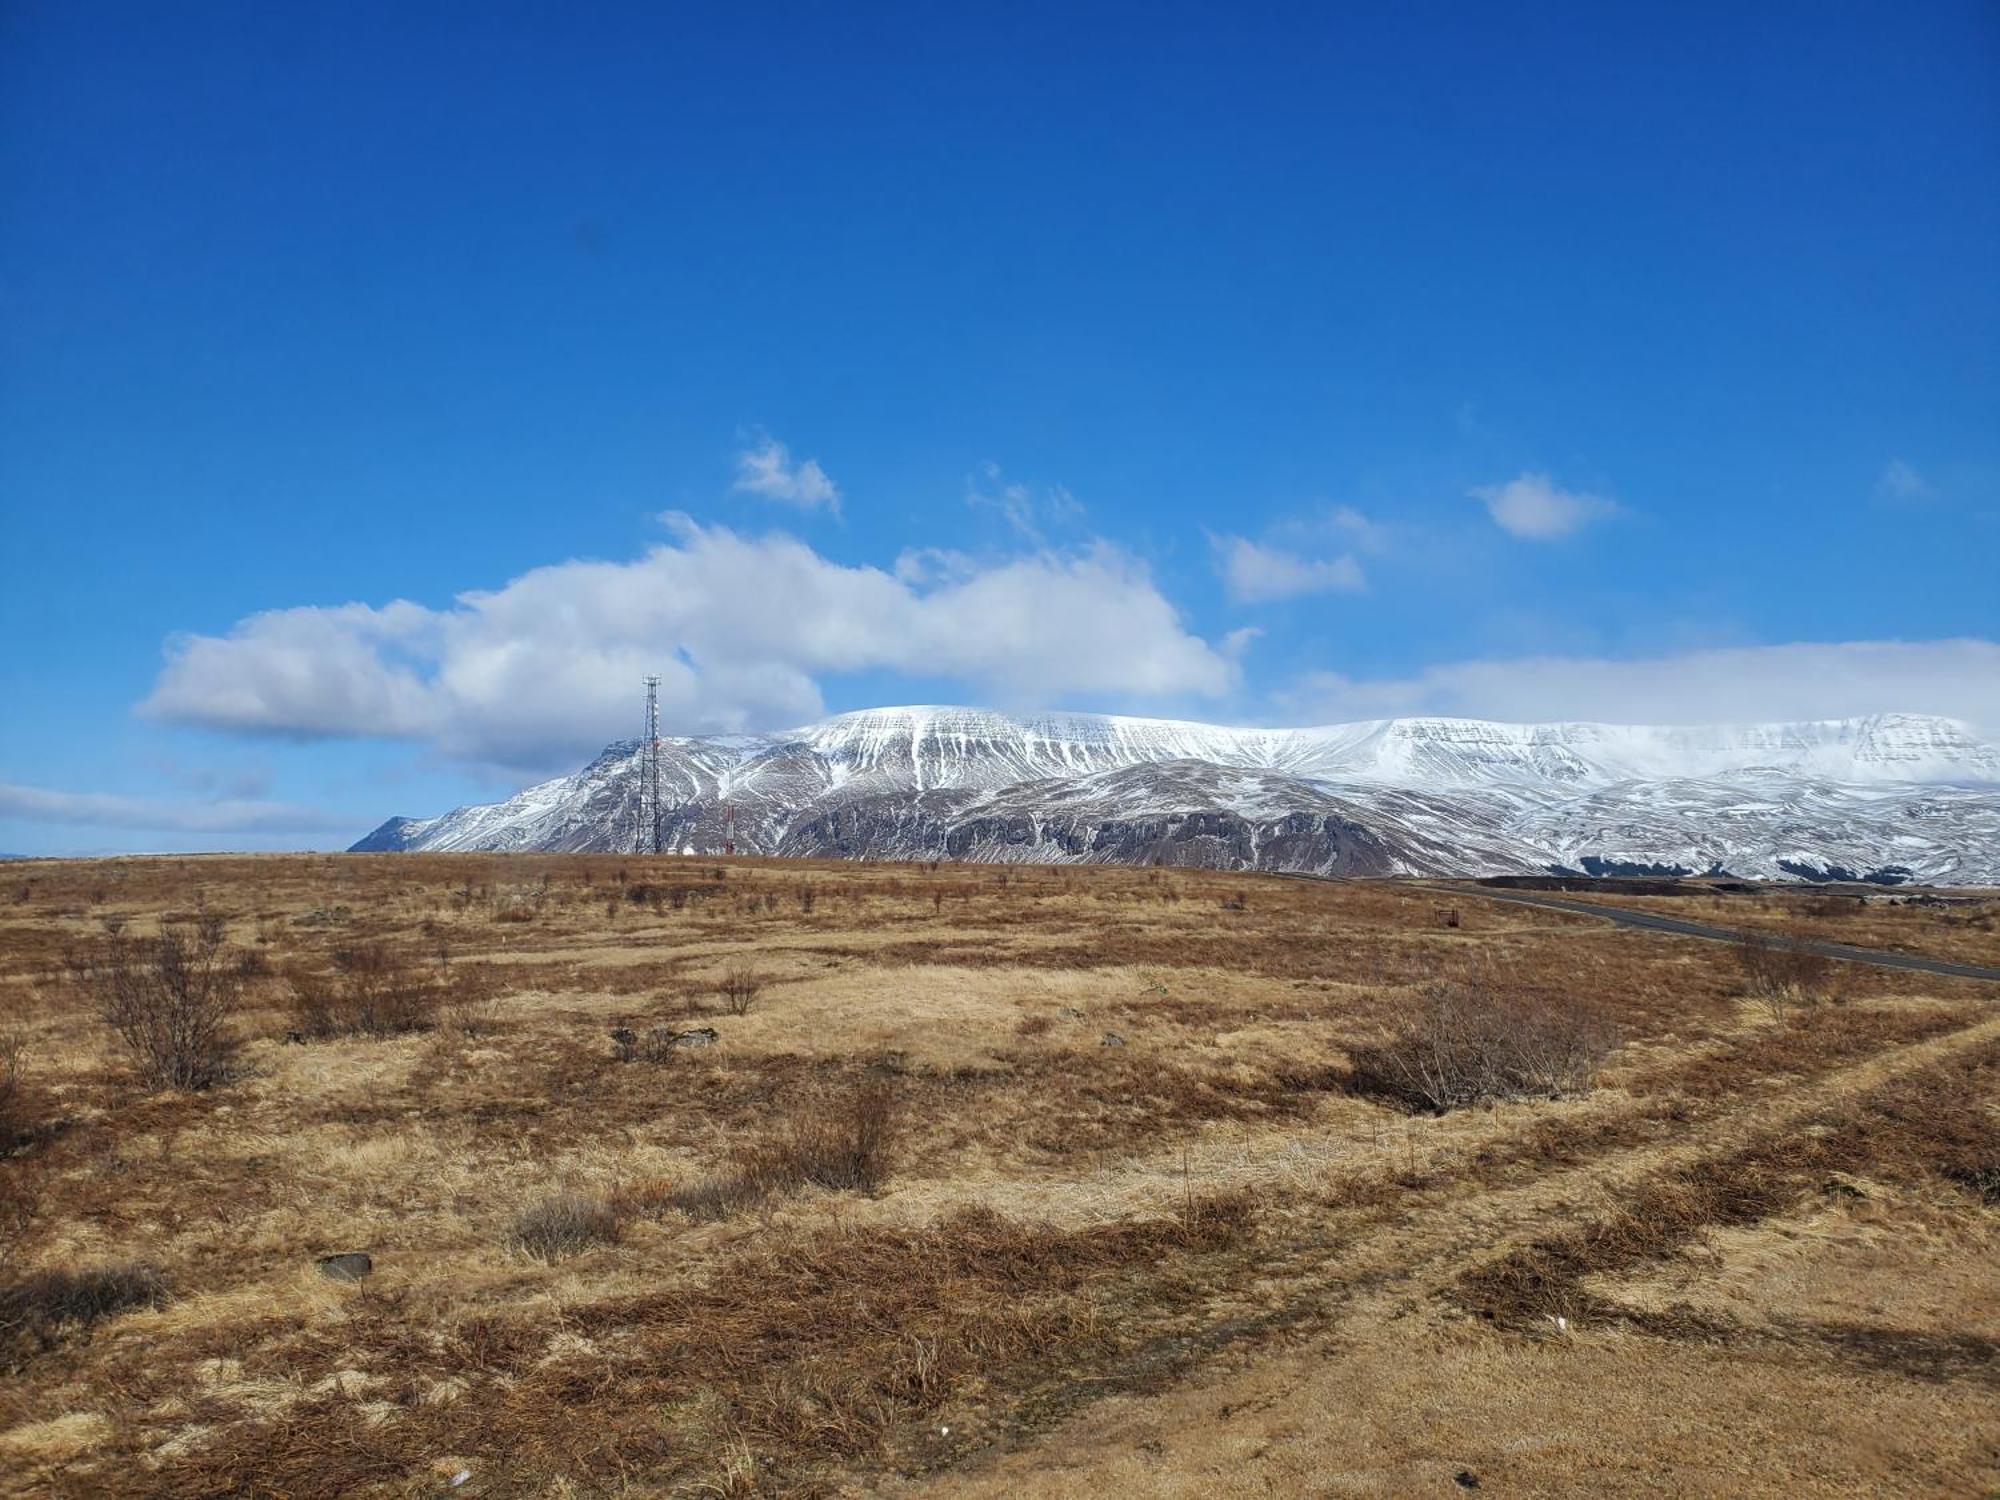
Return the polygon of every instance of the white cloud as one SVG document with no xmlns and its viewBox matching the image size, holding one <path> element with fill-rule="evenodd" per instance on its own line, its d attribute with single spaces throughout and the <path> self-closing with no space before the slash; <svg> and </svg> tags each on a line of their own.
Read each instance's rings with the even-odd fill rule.
<svg viewBox="0 0 2000 1500">
<path fill-rule="evenodd" d="M 1874 492 L 1877 500 L 1907 504 L 1935 498 L 1936 491 L 1924 477 L 1909 463 L 1899 458 L 1888 461 L 1876 482 Z"/>
<path fill-rule="evenodd" d="M 1329 559 L 1311 559 L 1290 551 L 1235 536 L 1210 536 L 1230 599 L 1240 603 L 1271 602 L 1324 591 L 1361 591 L 1367 586 L 1364 572 L 1351 553 Z"/>
<path fill-rule="evenodd" d="M 1494 522 L 1513 536 L 1533 540 L 1555 540 L 1569 535 L 1591 523 L 1617 514 L 1619 507 L 1608 499 L 1588 493 L 1562 490 L 1544 473 L 1524 473 L 1502 485 L 1477 487 L 1469 493 L 1485 504 Z"/>
<path fill-rule="evenodd" d="M 978 565 L 970 555 L 953 549 L 924 547 L 906 549 L 898 555 L 892 567 L 895 577 L 902 582 L 915 586 L 927 586 L 948 581 L 961 581 L 978 572 Z"/>
<path fill-rule="evenodd" d="M 391 737 L 427 743 L 458 759 L 521 769 L 557 769 L 635 728 L 635 684 L 649 672 L 662 676 L 662 718 L 677 732 L 726 732 L 804 723 L 823 713 L 820 676 L 864 670 L 962 683 L 979 694 L 1028 705 L 1075 699 L 1165 699 L 1223 694 L 1236 682 L 1235 662 L 1188 630 L 1139 562 L 1104 542 L 1066 553 L 1038 551 L 983 567 L 955 554 L 905 554 L 896 572 L 834 563 L 782 532 L 755 539 L 672 515 L 673 540 L 628 563 L 570 561 L 532 570 L 496 590 L 464 593 L 445 610 L 415 604 L 306 606 L 249 616 L 223 636 L 179 636 L 142 713 L 167 721 L 242 732 L 311 737 Z"/>
<path fill-rule="evenodd" d="M 366 733 L 400 737 L 422 736 L 435 728 L 435 706 L 419 665 L 437 654 L 443 617 L 419 605 L 400 600 L 380 608 L 359 604 L 274 611 L 252 616 L 227 638 L 180 635 L 168 641 L 169 666 L 151 700 L 167 718 L 175 718 L 173 685 L 199 685 L 199 723 L 226 730 L 281 730 L 299 739 L 355 734 L 354 725 L 368 725 Z M 239 647 L 247 631 L 257 645 L 253 661 Z"/>
<path fill-rule="evenodd" d="M 1302 552 L 1319 552 L 1338 547 L 1368 554 L 1380 554 L 1390 551 L 1395 529 L 1373 519 L 1354 506 L 1343 504 L 1309 514 L 1292 516 L 1280 520 L 1266 530 L 1267 544 L 1280 544 Z"/>
<path fill-rule="evenodd" d="M 1336 508 L 1328 518 L 1329 525 L 1352 539 L 1354 545 L 1366 551 L 1374 552 L 1386 549 L 1389 539 L 1389 528 L 1372 520 L 1355 507 L 1343 505 Z"/>
<path fill-rule="evenodd" d="M 1329 723 L 1411 714 L 1473 717 L 1525 722 L 1579 720 L 1618 723 L 1726 723 L 1837 718 L 1889 711 L 1935 713 L 1963 719 L 1988 731 L 2000 730 L 2000 644 L 1975 638 L 1924 642 L 1876 641 L 1719 648 L 1633 661 L 1557 656 L 1441 664 L 1400 679 L 1355 680 L 1330 672 L 1312 673 L 1278 701 L 1288 723 Z"/>
<path fill-rule="evenodd" d="M 737 473 L 733 489 L 810 510 L 823 506 L 837 516 L 841 510 L 839 489 L 815 459 L 793 463 L 786 445 L 766 435 L 754 446 L 737 453 Z"/>
<path fill-rule="evenodd" d="M 111 794 L 70 792 L 0 782 L 0 818 L 63 825 L 109 826 L 128 830 L 209 833 L 309 833 L 352 830 L 355 821 L 306 808 L 263 800 L 230 798 L 204 802 L 180 802 L 133 798 Z"/>
</svg>

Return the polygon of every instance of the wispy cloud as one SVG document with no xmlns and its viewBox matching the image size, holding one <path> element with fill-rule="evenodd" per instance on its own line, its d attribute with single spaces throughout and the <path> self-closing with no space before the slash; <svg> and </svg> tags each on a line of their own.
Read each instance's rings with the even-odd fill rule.
<svg viewBox="0 0 2000 1500">
<path fill-rule="evenodd" d="M 1874 494 L 1878 500 L 1896 504 L 1910 504 L 1935 498 L 1936 490 L 1913 465 L 1900 458 L 1891 458 L 1875 481 Z"/>
<path fill-rule="evenodd" d="M 1076 525 L 1084 519 L 1085 508 L 1068 489 L 1060 484 L 1038 487 L 1007 479 L 998 465 L 989 461 L 967 480 L 966 503 L 974 509 L 996 512 L 1018 536 L 1037 546 L 1046 546 L 1049 532 Z"/>
<path fill-rule="evenodd" d="M 786 445 L 766 435 L 738 452 L 734 490 L 810 510 L 823 507 L 837 516 L 840 511 L 840 491 L 816 459 L 808 459 L 794 463 Z"/>
<path fill-rule="evenodd" d="M 1342 504 L 1312 512 L 1284 517 L 1264 530 L 1267 544 L 1284 546 L 1303 553 L 1321 553 L 1335 547 L 1372 555 L 1391 551 L 1394 539 L 1393 528 L 1372 518 L 1352 505 Z"/>
<path fill-rule="evenodd" d="M 1281 716 L 1289 722 L 1336 722 L 1411 714 L 1473 717 L 1525 722 L 1580 720 L 1619 723 L 1720 723 L 1837 718 L 1895 711 L 1939 714 L 1963 719 L 1989 732 L 2000 731 L 2000 644 L 1977 638 L 1930 641 L 1860 641 L 1718 648 L 1636 660 L 1556 655 L 1438 664 L 1407 678 L 1356 679 L 1331 672 L 1311 673 L 1277 699 Z"/>
<path fill-rule="evenodd" d="M 1342 505 L 1335 508 L 1328 517 L 1328 523 L 1335 531 L 1348 537 L 1355 546 L 1365 551 L 1376 552 L 1386 550 L 1389 544 L 1389 528 L 1373 520 L 1352 505 Z"/>
<path fill-rule="evenodd" d="M 1366 589 L 1366 577 L 1358 561 L 1349 553 L 1331 558 L 1314 558 L 1238 536 L 1211 536 L 1210 540 L 1229 598 L 1238 603 L 1274 602 L 1314 593 L 1333 591 L 1354 592 Z"/>
<path fill-rule="evenodd" d="M 0 783 L 0 818 L 72 826 L 103 826 L 150 832 L 229 833 L 319 833 L 353 830 L 356 821 L 309 808 L 256 799 L 228 798 L 211 801 L 167 801 L 98 793 L 83 793 Z"/>
<path fill-rule="evenodd" d="M 1470 494 L 1485 505 L 1494 522 L 1514 537 L 1540 541 L 1560 539 L 1620 512 L 1616 502 L 1590 493 L 1562 489 L 1545 473 L 1529 472 L 1499 485 L 1476 487 Z"/>
</svg>

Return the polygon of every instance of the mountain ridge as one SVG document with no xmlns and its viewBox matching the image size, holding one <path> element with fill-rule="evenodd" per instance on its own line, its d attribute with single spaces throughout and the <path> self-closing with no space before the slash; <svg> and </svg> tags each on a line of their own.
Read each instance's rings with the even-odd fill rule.
<svg viewBox="0 0 2000 1500">
<path fill-rule="evenodd" d="M 856 710 L 780 733 L 662 739 L 663 846 L 691 854 L 720 852 L 731 806 L 735 847 L 746 852 L 913 859 L 1160 861 L 1334 873 L 1491 874 L 1623 865 L 1781 878 L 1829 875 L 2000 884 L 2000 747 L 1958 719 L 1906 713 L 1741 725 L 1528 724 L 1426 715 L 1288 730 L 1082 713 L 1015 715 L 943 704 Z M 576 774 L 539 783 L 497 803 L 464 807 L 432 819 L 392 818 L 355 845 L 355 851 L 512 849 L 629 850 L 639 843 L 641 741 L 616 741 Z"/>
</svg>

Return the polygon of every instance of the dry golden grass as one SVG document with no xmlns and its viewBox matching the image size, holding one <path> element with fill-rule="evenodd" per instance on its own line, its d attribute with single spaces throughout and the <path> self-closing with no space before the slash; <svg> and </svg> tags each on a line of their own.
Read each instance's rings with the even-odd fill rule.
<svg viewBox="0 0 2000 1500">
<path fill-rule="evenodd" d="M 1995 997 L 1970 983 L 1852 968 L 1840 1002 L 1771 1013 L 1748 996 L 1729 949 L 1468 901 L 1459 928 L 1437 926 L 1427 890 L 1161 870 L 887 866 L 603 857 L 333 857 L 25 863 L 0 887 L 0 1034 L 19 1039 L 0 1181 L 0 1378 L 0 1489 L 19 1494 L 430 1494 L 626 1494 L 838 1493 L 886 1487 L 1085 1493 L 1408 1493 L 1450 1485 L 1457 1467 L 1513 1492 L 1973 1493 L 1998 1483 L 1993 1348 Z M 1619 1043 L 1588 1083 L 1430 1117 L 1368 1098 L 1355 1067 L 1440 986 L 1476 987 L 1538 1017 L 1586 1012 Z M 67 974 L 65 957 L 130 944 L 197 916 L 221 920 L 245 987 L 231 1072 L 213 1088 L 147 1093 Z M 1955 955 L 1968 938 L 1943 909 L 1894 908 L 1897 944 Z M 374 1274 L 351 1284 L 318 1273 L 318 1256 L 369 1252 Z M 1756 1443 L 1737 1442 L 1730 1404 L 1749 1402 Z M 1883 1434 L 1929 1432 L 1917 1456 Z"/>
<path fill-rule="evenodd" d="M 1703 894 L 1698 884 L 1685 896 L 1592 895 L 1589 899 L 1717 925 L 1856 945 L 1986 966 L 2000 965 L 2000 893 L 1975 890 L 1954 891 L 1940 898 L 1926 892 L 1890 888 L 1862 894 L 1828 892 L 1810 887 L 1757 886 L 1753 891 Z"/>
</svg>

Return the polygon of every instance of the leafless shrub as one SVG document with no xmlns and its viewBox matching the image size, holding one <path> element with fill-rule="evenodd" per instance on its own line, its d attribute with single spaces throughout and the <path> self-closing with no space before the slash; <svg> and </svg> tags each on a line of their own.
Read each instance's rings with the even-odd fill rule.
<svg viewBox="0 0 2000 1500">
<path fill-rule="evenodd" d="M 1426 986 L 1416 1007 L 1388 1039 L 1354 1050 L 1347 1084 L 1352 1092 L 1391 1100 L 1406 1107 L 1440 1113 L 1490 1100 L 1561 1096 L 1588 1090 L 1600 1063 L 1616 1044 L 1616 1031 L 1596 1009 L 1576 1001 L 1561 1003 L 1505 996 L 1485 985 L 1438 982 Z"/>
<path fill-rule="evenodd" d="M 38 1122 L 23 1067 L 25 1044 L 18 1035 L 0 1034 L 0 1157 L 6 1156 L 19 1144 L 31 1137 Z"/>
<path fill-rule="evenodd" d="M 226 947 L 224 921 L 211 915 L 190 923 L 164 924 L 158 937 L 144 939 L 115 939 L 94 950 L 68 952 L 64 961 L 71 982 L 109 1026 L 144 1081 L 152 1087 L 200 1090 L 225 1080 L 238 1043 L 231 1023 L 240 1006 L 246 978 Z"/>
<path fill-rule="evenodd" d="M 764 979 L 746 964 L 731 964 L 717 988 L 727 1010 L 733 1015 L 742 1016 L 747 1014 L 763 988 Z"/>
<path fill-rule="evenodd" d="M 510 1235 L 511 1242 L 534 1257 L 551 1262 L 573 1255 L 598 1244 L 616 1242 L 621 1228 L 616 1207 L 602 1198 L 568 1190 L 547 1198 L 525 1209 L 515 1220 Z"/>
<path fill-rule="evenodd" d="M 794 1188 L 808 1183 L 828 1188 L 873 1192 L 887 1179 L 896 1126 L 895 1094 L 887 1081 L 870 1079 L 843 1091 L 810 1096 L 792 1111 L 773 1140 L 745 1156 L 746 1172 L 775 1187 Z"/>
<path fill-rule="evenodd" d="M 333 950 L 331 972 L 297 968 L 288 975 L 293 1021 L 300 1034 L 316 1039 L 350 1035 L 388 1036 L 432 1029 L 447 1003 L 470 1001 L 474 980 L 466 969 L 453 974 L 441 967 L 435 968 L 381 942 L 360 942 L 340 946 Z"/>
<path fill-rule="evenodd" d="M 0 1288 L 0 1352 L 13 1361 L 35 1348 L 47 1349 L 65 1328 L 87 1329 L 103 1319 L 138 1308 L 160 1306 L 168 1299 L 165 1285 L 156 1269 L 136 1262 L 72 1271 L 41 1271 Z"/>
<path fill-rule="evenodd" d="M 1737 958 L 1749 993 L 1763 1005 L 1775 1019 L 1782 1020 L 1793 1006 L 1813 1004 L 1835 996 L 1836 962 L 1812 950 L 1808 939 L 1798 934 L 1783 935 L 1759 933 L 1748 935 L 1737 944 Z"/>
<path fill-rule="evenodd" d="M 875 1192 L 888 1178 L 897 1123 L 895 1094 L 887 1080 L 867 1080 L 844 1090 L 816 1093 L 798 1102 L 772 1137 L 738 1152 L 732 1170 L 677 1188 L 658 1190 L 647 1198 L 648 1210 L 677 1211 L 696 1219 L 720 1219 L 813 1184 L 831 1189 Z"/>
<path fill-rule="evenodd" d="M 49 1163 L 31 1156 L 0 1160 L 0 1267 L 13 1262 L 19 1246 L 45 1207 Z"/>
<path fill-rule="evenodd" d="M 642 1062 L 660 1064 L 670 1061 L 682 1043 L 681 1034 L 670 1026 L 656 1026 L 648 1029 L 643 1036 L 629 1027 L 618 1027 L 610 1031 L 614 1060 L 623 1063 Z"/>
</svg>

